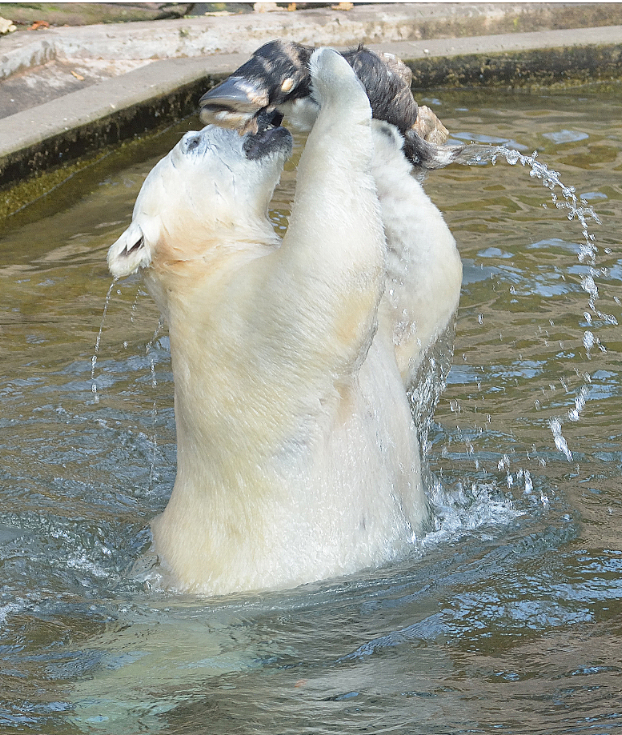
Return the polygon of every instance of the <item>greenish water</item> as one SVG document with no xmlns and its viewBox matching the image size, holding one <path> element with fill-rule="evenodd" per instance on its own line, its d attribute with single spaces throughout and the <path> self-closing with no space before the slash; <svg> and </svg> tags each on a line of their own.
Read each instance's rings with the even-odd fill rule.
<svg viewBox="0 0 622 735">
<path fill-rule="evenodd" d="M 591 204 L 603 223 L 590 225 L 598 250 L 595 264 L 580 261 L 581 227 L 554 206 L 549 192 L 520 165 L 455 166 L 429 175 L 426 187 L 456 236 L 466 266 L 453 366 L 429 436 L 428 459 L 440 482 L 433 491 L 437 526 L 401 564 L 284 592 L 211 599 L 156 594 L 140 581 L 140 554 L 148 545 L 147 522 L 166 505 L 176 470 L 172 386 L 166 328 L 158 330 L 158 313 L 137 278 L 114 285 L 95 367 L 96 396 L 92 391 L 92 357 L 111 280 L 105 267 L 105 251 L 127 225 L 136 194 L 149 169 L 193 121 L 163 135 L 118 169 L 93 167 L 77 187 L 59 190 L 19 217 L 0 239 L 0 397 L 0 728 L 7 733 L 215 733 L 395 733 L 428 735 L 466 733 L 610 733 L 622 729 L 622 527 L 621 330 L 607 315 L 621 321 L 622 105 L 617 97 L 577 90 L 552 96 L 438 92 L 427 100 L 456 138 L 517 145 L 524 154 L 534 152 Z M 272 211 L 275 225 L 283 228 L 295 176 L 290 165 Z M 589 307 L 590 277 L 598 288 L 597 313 Z"/>
</svg>

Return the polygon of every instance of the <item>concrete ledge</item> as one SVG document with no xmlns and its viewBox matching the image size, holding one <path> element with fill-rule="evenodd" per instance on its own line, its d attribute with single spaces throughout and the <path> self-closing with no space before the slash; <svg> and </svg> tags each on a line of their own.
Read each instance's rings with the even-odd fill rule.
<svg viewBox="0 0 622 735">
<path fill-rule="evenodd" d="M 5 187 L 39 172 L 65 164 L 82 156 L 192 113 L 201 94 L 235 69 L 249 54 L 243 53 L 156 61 L 126 74 L 80 90 L 0 120 L 0 185 Z M 413 70 L 415 87 L 499 84 L 509 87 L 618 78 L 622 77 L 622 26 L 608 27 L 424 41 L 402 41 L 370 45 L 373 49 L 395 53 L 405 60 Z M 178 25 L 185 21 L 166 21 Z M 251 43 L 253 50 L 260 42 Z"/>
<path fill-rule="evenodd" d="M 220 78 L 226 76 L 247 58 L 241 55 L 226 55 L 209 64 L 206 59 L 169 59 L 151 64 L 117 78 L 71 93 L 47 103 L 0 120 L 0 186 L 23 179 L 39 171 L 68 162 L 106 146 L 148 131 L 189 114 L 197 107 L 198 98 Z"/>
<path fill-rule="evenodd" d="M 479 35 L 466 38 L 432 39 L 424 42 L 400 41 L 391 43 L 392 48 L 404 58 L 412 61 L 423 58 L 434 57 L 447 57 L 470 54 L 510 53 L 538 49 L 565 48 L 589 46 L 602 46 L 620 44 L 622 40 L 622 25 L 605 27 L 564 30 L 555 30 L 521 33 L 509 33 L 494 35 Z"/>
<path fill-rule="evenodd" d="M 273 38 L 282 37 L 316 46 L 320 45 L 343 46 L 363 42 L 367 44 L 391 41 L 413 41 L 437 38 L 453 38 L 547 29 L 580 28 L 622 24 L 622 6 L 615 3 L 540 2 L 452 3 L 430 3 L 412 2 L 360 5 L 347 12 L 321 8 L 294 12 L 258 13 L 217 17 L 194 17 L 171 20 L 54 28 L 32 32 L 19 32 L 0 40 L 0 79 L 55 59 L 82 59 L 86 58 L 120 60 L 159 59 L 237 53 L 249 55 L 260 45 Z"/>
<path fill-rule="evenodd" d="M 517 34 L 505 34 L 443 40 L 435 39 L 424 42 L 399 42 L 390 44 L 390 50 L 408 63 L 413 72 L 413 87 L 501 85 L 512 88 L 529 87 L 559 83 L 583 83 L 622 78 L 622 26 L 606 27 L 547 31 Z"/>
<path fill-rule="evenodd" d="M 469 21 L 478 25 L 480 29 L 513 13 L 520 16 L 521 4 L 496 5 L 483 3 L 446 6 L 420 3 L 408 4 L 393 3 L 384 5 L 357 6 L 347 13 L 324 8 L 307 10 L 300 12 L 258 13 L 220 17 L 198 17 L 175 20 L 140 22 L 118 25 L 94 25 L 82 27 L 49 29 L 32 33 L 23 32 L 1 39 L 0 79 L 56 58 L 135 59 L 160 59 L 238 53 L 249 55 L 262 44 L 274 38 L 282 37 L 316 46 L 322 45 L 343 46 L 351 44 L 381 42 L 390 39 L 417 40 L 421 25 L 439 23 L 449 27 L 448 13 L 459 22 Z"/>
</svg>

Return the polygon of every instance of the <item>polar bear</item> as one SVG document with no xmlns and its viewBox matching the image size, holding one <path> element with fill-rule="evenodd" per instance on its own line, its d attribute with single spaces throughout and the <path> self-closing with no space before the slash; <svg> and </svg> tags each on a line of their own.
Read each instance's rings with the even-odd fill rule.
<svg viewBox="0 0 622 735">
<path fill-rule="evenodd" d="M 429 317 L 442 293 L 433 267 L 426 272 L 425 258 L 448 261 L 456 246 L 440 214 L 410 176 L 398 132 L 385 122 L 372 124 L 368 97 L 347 62 L 334 51 L 319 48 L 311 59 L 311 79 L 320 111 L 299 163 L 295 197 L 287 232 L 281 243 L 267 217 L 267 207 L 291 147 L 291 136 L 283 127 L 266 127 L 247 135 L 210 125 L 186 136 L 149 174 L 136 201 L 132 223 L 110 249 L 107 263 L 116 278 L 142 268 L 147 285 L 168 323 L 174 379 L 178 455 L 176 481 L 166 510 L 152 522 L 153 545 L 170 588 L 207 594 L 288 587 L 377 566 L 407 552 L 430 518 L 422 482 L 420 451 L 407 393 L 422 353 L 451 317 Z M 373 177 L 387 167 L 391 169 L 379 178 L 390 188 L 397 177 L 408 176 L 407 189 L 382 192 Z M 424 257 L 412 252 L 408 228 L 421 226 Z M 414 194 L 421 212 L 400 212 Z M 445 310 L 453 311 L 458 303 L 453 292 Z M 423 289 L 414 299 L 407 296 L 413 287 Z M 382 216 L 391 239 L 388 249 Z"/>
</svg>

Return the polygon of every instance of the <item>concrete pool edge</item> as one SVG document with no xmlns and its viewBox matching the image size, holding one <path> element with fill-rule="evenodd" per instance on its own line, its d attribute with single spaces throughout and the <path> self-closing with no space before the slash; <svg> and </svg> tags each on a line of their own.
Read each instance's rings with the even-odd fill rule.
<svg viewBox="0 0 622 735">
<path fill-rule="evenodd" d="M 104 147 L 148 132 L 192 113 L 201 93 L 230 73 L 246 58 L 246 54 L 216 54 L 208 57 L 174 58 L 155 61 L 125 74 L 85 88 L 0 120 L 0 188 L 6 190 L 19 183 L 97 152 Z M 622 25 L 594 28 L 417 41 L 389 42 L 369 45 L 373 50 L 395 53 L 407 62 L 413 71 L 413 86 L 420 89 L 442 86 L 502 86 L 508 88 L 522 88 L 616 80 L 622 78 Z M 13 213 L 7 210 L 0 217 Z"/>
</svg>

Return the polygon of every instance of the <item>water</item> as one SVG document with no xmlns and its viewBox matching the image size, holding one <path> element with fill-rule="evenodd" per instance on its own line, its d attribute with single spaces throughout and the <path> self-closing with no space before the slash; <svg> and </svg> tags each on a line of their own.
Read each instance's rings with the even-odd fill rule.
<svg viewBox="0 0 622 735">
<path fill-rule="evenodd" d="M 580 224 L 555 207 L 548 191 L 519 165 L 454 166 L 430 175 L 426 188 L 442 209 L 460 245 L 465 271 L 452 371 L 427 436 L 428 458 L 439 482 L 431 491 L 437 514 L 436 528 L 399 564 L 286 592 L 207 599 L 158 593 L 150 589 L 147 523 L 165 505 L 176 472 L 172 387 L 166 328 L 157 332 L 159 314 L 137 278 L 112 285 L 105 264 L 105 251 L 128 224 L 135 196 L 149 168 L 191 122 L 158 139 L 118 170 L 91 171 L 73 206 L 64 194 L 33 208 L 1 236 L 0 414 L 0 727 L 3 733 L 164 733 L 390 733 L 426 735 L 465 733 L 610 733 L 622 730 L 622 432 L 620 428 L 620 328 L 605 317 L 621 318 L 622 272 L 619 239 L 622 203 L 622 113 L 619 97 L 585 91 L 549 96 L 435 92 L 435 110 L 457 139 L 504 145 L 538 157 L 594 209 L 602 224 L 590 223 L 595 258 L 580 258 L 586 243 Z M 289 167 L 271 216 L 282 228 L 294 179 Z M 92 359 L 108 290 L 110 296 L 92 377 Z"/>
<path fill-rule="evenodd" d="M 595 244 L 596 237 L 590 230 L 590 223 L 602 224 L 597 214 L 584 197 L 577 197 L 575 187 L 564 185 L 557 172 L 550 169 L 537 159 L 539 153 L 535 150 L 531 156 L 522 155 L 516 148 L 511 148 L 505 145 L 484 147 L 479 144 L 468 144 L 461 157 L 466 165 L 479 165 L 486 162 L 496 163 L 499 158 L 512 165 L 520 164 L 528 168 L 530 176 L 540 180 L 544 186 L 551 190 L 551 199 L 557 209 L 566 210 L 568 221 L 577 220 L 580 224 L 584 242 L 579 249 L 578 258 L 579 263 L 589 262 L 590 266 L 589 273 L 581 278 L 581 286 L 589 296 L 587 304 L 590 311 L 582 313 L 589 327 L 592 325 L 592 314 L 610 325 L 619 325 L 616 317 L 611 314 L 604 314 L 596 307 L 596 301 L 600 296 L 593 276 L 606 275 L 606 269 L 600 270 L 596 269 L 598 249 Z M 572 454 L 562 433 L 562 421 L 557 417 L 551 419 L 549 423 L 554 439 L 556 448 L 564 454 L 568 460 L 572 462 Z M 589 138 L 588 134 L 564 130 L 559 133 L 543 133 L 544 137 L 559 143 L 575 142 Z M 568 411 L 567 417 L 572 421 L 578 421 L 589 394 L 588 386 L 584 385 L 579 391 L 575 401 L 575 408 Z M 606 349 L 590 329 L 585 329 L 583 336 L 583 345 L 586 350 L 586 358 L 591 359 L 590 352 L 596 342 L 601 350 L 606 353 Z M 592 382 L 591 375 L 587 372 L 583 375 L 586 385 Z M 510 293 L 516 294 L 516 287 L 510 286 Z M 564 199 L 558 199 L 558 188 Z M 511 141 L 509 145 L 516 145 L 516 141 Z M 471 155 L 466 154 L 472 149 Z"/>
</svg>

